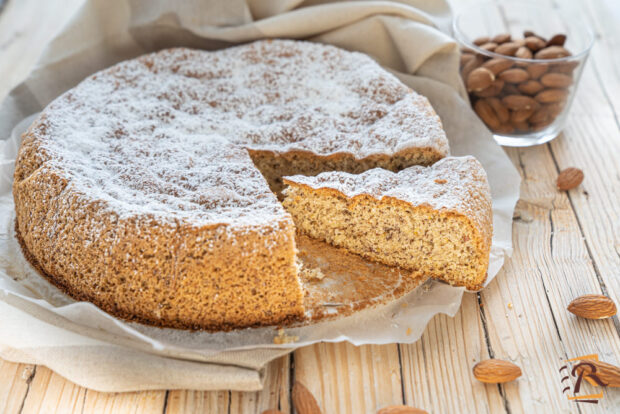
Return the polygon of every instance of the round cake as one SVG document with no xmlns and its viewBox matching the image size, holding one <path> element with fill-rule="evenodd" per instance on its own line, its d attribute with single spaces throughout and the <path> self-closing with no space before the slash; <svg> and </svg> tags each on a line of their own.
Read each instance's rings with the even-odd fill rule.
<svg viewBox="0 0 620 414">
<path fill-rule="evenodd" d="M 430 165 L 448 154 L 448 144 L 439 119 L 428 102 L 365 55 L 311 42 L 276 40 L 253 43 L 213 52 L 176 48 L 142 56 L 94 74 L 52 102 L 26 131 L 17 159 L 13 191 L 16 211 L 16 231 L 27 258 L 43 275 L 75 299 L 89 301 L 115 316 L 164 327 L 217 330 L 286 323 L 304 318 L 303 295 L 297 272 L 294 223 L 277 199 L 284 175 L 311 175 L 334 170 L 357 173 L 376 167 L 397 171 L 415 164 Z"/>
</svg>

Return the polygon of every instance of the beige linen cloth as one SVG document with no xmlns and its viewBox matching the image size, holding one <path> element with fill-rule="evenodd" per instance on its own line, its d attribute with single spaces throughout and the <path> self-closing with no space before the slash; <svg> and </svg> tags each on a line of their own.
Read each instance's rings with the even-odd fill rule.
<svg viewBox="0 0 620 414">
<path fill-rule="evenodd" d="M 479 135 L 488 133 L 460 98 L 466 96 L 458 75 L 458 46 L 446 33 L 450 24 L 450 9 L 444 0 L 360 1 L 333 2 L 317 0 L 197 0 L 178 2 L 163 0 L 87 0 L 63 30 L 49 44 L 29 77 L 12 91 L 0 108 L 0 139 L 5 139 L 22 119 L 41 110 L 52 100 L 90 74 L 122 60 L 167 47 L 184 46 L 205 49 L 216 49 L 261 38 L 295 38 L 327 43 L 368 54 L 419 92 L 427 95 L 440 115 L 451 140 L 452 152 L 456 155 L 472 153 L 463 129 Z M 27 303 L 11 303 L 11 298 L 0 295 L 0 356 L 8 360 L 45 365 L 79 385 L 102 391 L 126 391 L 151 389 L 260 390 L 263 365 L 293 349 L 263 349 L 222 353 L 200 362 L 164 357 L 80 335 L 79 331 L 61 328 L 52 313 L 43 318 Z M 506 241 L 503 250 L 510 251 L 510 225 L 496 226 L 499 240 Z M 510 186 L 492 185 L 498 192 L 512 191 L 519 178 L 511 176 Z M 501 151 L 497 150 L 480 161 L 485 165 L 493 165 Z M 504 210 L 511 211 L 516 199 L 508 197 Z M 0 182 L 1 186 L 11 186 L 11 182 Z M 512 215 L 498 219 L 510 220 Z"/>
</svg>

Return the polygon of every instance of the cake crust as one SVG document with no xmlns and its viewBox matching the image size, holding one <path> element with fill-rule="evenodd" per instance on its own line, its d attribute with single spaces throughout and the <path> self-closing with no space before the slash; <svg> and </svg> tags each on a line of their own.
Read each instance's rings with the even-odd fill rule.
<svg viewBox="0 0 620 414">
<path fill-rule="evenodd" d="M 335 169 L 358 171 L 379 166 L 396 170 L 412 164 L 431 164 L 449 153 L 441 122 L 426 99 L 412 91 L 366 56 L 315 43 L 277 40 L 259 42 L 214 52 L 178 48 L 165 50 L 121 63 L 95 74 L 51 103 L 24 134 L 16 164 L 13 190 L 16 213 L 16 229 L 26 256 L 45 276 L 76 299 L 90 301 L 113 315 L 162 327 L 218 330 L 282 323 L 304 317 L 303 295 L 297 274 L 294 224 L 271 190 L 280 190 L 282 174 L 302 172 L 291 167 L 297 163 L 305 174 Z"/>
</svg>

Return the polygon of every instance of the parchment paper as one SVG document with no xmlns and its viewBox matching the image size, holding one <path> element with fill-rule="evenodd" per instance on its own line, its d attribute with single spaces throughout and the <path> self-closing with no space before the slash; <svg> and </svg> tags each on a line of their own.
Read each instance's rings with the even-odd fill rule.
<svg viewBox="0 0 620 414">
<path fill-rule="evenodd" d="M 225 0 L 173 2 L 162 0 L 87 0 L 79 12 L 49 45 L 31 75 L 11 92 L 0 108 L 0 148 L 0 356 L 17 361 L 44 364 L 81 385 L 104 391 L 168 388 L 257 390 L 261 385 L 261 371 L 265 363 L 298 347 L 320 341 L 349 341 L 355 344 L 412 343 L 420 337 L 428 321 L 437 313 L 456 314 L 464 291 L 432 280 L 397 301 L 343 318 L 285 330 L 285 337 L 298 339 L 292 344 L 274 345 L 275 328 L 263 328 L 215 333 L 160 329 L 114 319 L 89 303 L 73 301 L 40 277 L 24 259 L 13 234 L 12 174 L 20 135 L 36 114 L 54 98 L 90 74 L 122 60 L 165 47 L 180 46 L 215 49 L 263 37 L 303 38 L 368 53 L 412 88 L 427 96 L 444 123 L 453 155 L 473 154 L 482 162 L 488 174 L 493 197 L 494 235 L 487 284 L 494 278 L 511 250 L 512 213 L 518 197 L 520 177 L 503 151 L 468 106 L 459 78 L 457 44 L 437 28 L 447 28 L 450 10 L 444 1 L 418 0 L 395 2 L 326 2 Z"/>
</svg>

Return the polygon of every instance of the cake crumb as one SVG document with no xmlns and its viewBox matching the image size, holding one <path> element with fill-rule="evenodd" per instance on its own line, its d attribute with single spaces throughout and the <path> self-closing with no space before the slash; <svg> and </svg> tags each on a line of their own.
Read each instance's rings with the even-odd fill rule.
<svg viewBox="0 0 620 414">
<path fill-rule="evenodd" d="M 273 342 L 275 344 L 284 344 L 293 343 L 299 340 L 299 336 L 294 336 L 286 335 L 284 330 L 285 329 L 281 328 L 278 331 L 278 335 L 274 337 Z"/>
<path fill-rule="evenodd" d="M 509 309 L 512 309 L 513 307 L 513 305 L 510 301 L 507 306 L 508 306 Z"/>
<path fill-rule="evenodd" d="M 409 336 L 412 334 L 412 330 L 409 326 L 406 331 L 406 335 Z"/>
<path fill-rule="evenodd" d="M 324 279 L 325 275 L 320 269 L 316 268 L 312 269 L 306 269 L 305 272 L 308 278 L 308 280 L 315 280 L 320 281 Z"/>
</svg>

